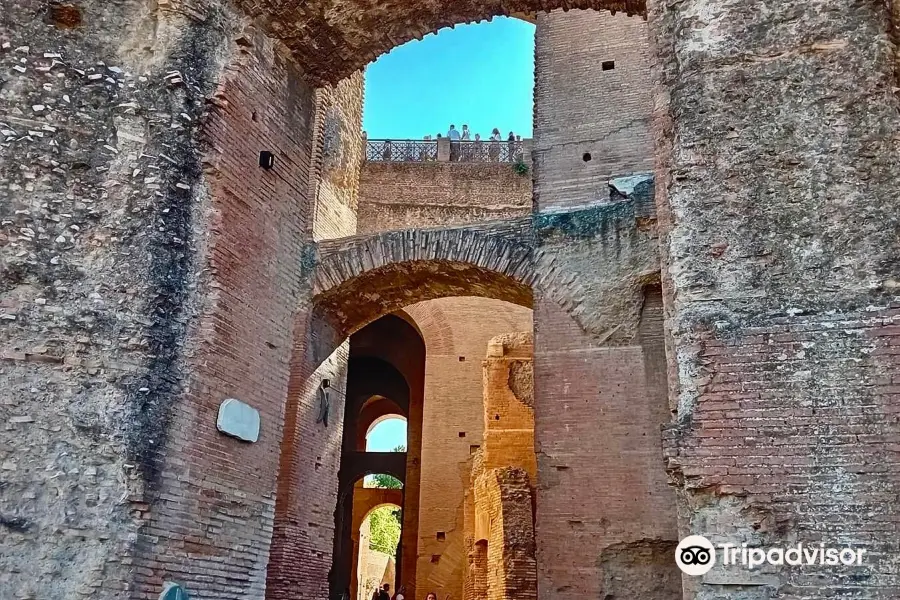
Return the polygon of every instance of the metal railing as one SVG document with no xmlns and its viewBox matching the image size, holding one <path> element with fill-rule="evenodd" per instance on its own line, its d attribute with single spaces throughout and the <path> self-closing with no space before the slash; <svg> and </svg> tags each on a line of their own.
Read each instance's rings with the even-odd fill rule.
<svg viewBox="0 0 900 600">
<path fill-rule="evenodd" d="M 436 140 L 366 140 L 366 160 L 374 162 L 425 162 L 429 161 L 450 162 L 485 163 L 492 162 L 509 163 L 526 162 L 530 157 L 530 140 L 502 141 L 479 140 L 451 141 L 447 137 Z"/>
<path fill-rule="evenodd" d="M 438 140 L 367 140 L 366 147 L 366 160 L 384 162 L 415 162 L 436 161 L 438 157 Z"/>
</svg>

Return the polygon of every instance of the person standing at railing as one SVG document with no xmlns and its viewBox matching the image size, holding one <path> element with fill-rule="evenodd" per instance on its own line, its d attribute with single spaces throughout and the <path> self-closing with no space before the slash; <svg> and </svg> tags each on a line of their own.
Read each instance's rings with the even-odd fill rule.
<svg viewBox="0 0 900 600">
<path fill-rule="evenodd" d="M 383 161 L 391 161 L 392 150 L 391 141 L 389 140 L 385 140 L 382 155 Z"/>
<path fill-rule="evenodd" d="M 448 133 L 448 137 L 450 141 L 450 161 L 454 162 L 459 160 L 460 140 L 460 135 L 459 131 L 455 129 L 455 125 L 451 124 Z"/>
<path fill-rule="evenodd" d="M 460 146 L 461 151 L 458 160 L 471 160 L 471 155 L 472 149 L 469 144 L 463 144 L 461 143 Z M 467 124 L 464 124 L 462 129 L 461 136 L 461 142 L 467 142 L 471 141 L 470 132 Z"/>
<path fill-rule="evenodd" d="M 510 131 L 507 140 L 507 145 L 508 155 L 507 160 L 513 163 L 515 151 L 516 141 L 514 132 Z"/>
<path fill-rule="evenodd" d="M 500 153 L 500 147 L 501 135 L 498 129 L 494 127 L 492 134 L 490 138 L 489 155 L 491 161 L 495 162 L 499 161 Z"/>
<path fill-rule="evenodd" d="M 480 134 L 476 133 L 474 143 L 474 160 L 480 163 L 483 159 L 483 143 Z"/>
</svg>

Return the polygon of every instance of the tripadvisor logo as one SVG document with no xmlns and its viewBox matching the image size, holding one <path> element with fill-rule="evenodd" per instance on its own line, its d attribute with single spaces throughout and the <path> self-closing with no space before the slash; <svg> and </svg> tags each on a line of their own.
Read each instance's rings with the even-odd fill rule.
<svg viewBox="0 0 900 600">
<path fill-rule="evenodd" d="M 692 535 L 683 539 L 678 545 L 675 552 L 675 557 L 677 565 L 684 573 L 694 576 L 699 576 L 705 574 L 715 565 L 716 559 L 714 546 L 707 538 L 697 535 Z"/>
<path fill-rule="evenodd" d="M 716 546 L 722 551 L 722 566 L 741 565 L 750 571 L 765 564 L 778 566 L 783 565 L 797 566 L 812 565 L 837 566 L 842 564 L 848 566 L 862 566 L 865 549 L 847 547 L 843 548 L 826 547 L 823 541 L 817 546 L 809 546 L 799 543 L 788 548 L 774 547 L 766 549 L 760 548 L 748 548 L 746 544 L 738 545 L 727 543 Z M 716 563 L 716 548 L 707 538 L 697 535 L 691 535 L 680 541 L 675 552 L 676 565 L 686 574 L 693 576 L 703 575 L 710 571 Z"/>
</svg>

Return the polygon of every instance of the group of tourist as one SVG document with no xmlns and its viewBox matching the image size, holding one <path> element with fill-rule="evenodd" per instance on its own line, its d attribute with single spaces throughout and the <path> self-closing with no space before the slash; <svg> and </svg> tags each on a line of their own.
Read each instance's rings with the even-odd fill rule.
<svg viewBox="0 0 900 600">
<path fill-rule="evenodd" d="M 391 597 L 390 590 L 390 584 L 384 583 L 380 588 L 376 588 L 372 596 L 371 600 L 405 600 L 405 590 L 404 586 L 400 586 L 395 594 Z M 437 600 L 437 594 L 433 592 L 430 592 L 426 595 L 425 600 Z M 349 599 L 349 593 L 345 594 Z"/>
<path fill-rule="evenodd" d="M 498 128 L 494 128 L 490 137 L 484 141 L 479 134 L 475 134 L 473 138 L 468 126 L 464 124 L 460 132 L 452 123 L 445 138 L 440 132 L 434 139 L 431 135 L 424 136 L 423 140 L 428 143 L 449 139 L 449 160 L 453 162 L 524 162 L 524 147 L 522 137 L 510 131 L 504 143 L 502 136 Z M 378 140 L 373 148 L 368 151 L 370 160 L 393 161 L 431 161 L 438 160 L 437 146 L 418 142 L 413 140 Z M 362 136 L 367 139 L 365 131 Z"/>
<path fill-rule="evenodd" d="M 471 160 L 482 160 L 485 156 L 482 137 L 477 132 L 473 139 L 467 124 L 463 124 L 461 131 L 456 129 L 454 124 L 450 124 L 447 136 L 450 141 L 450 161 Z M 517 135 L 511 130 L 506 138 L 508 151 L 504 159 L 510 162 L 520 162 L 523 158 L 522 135 Z M 498 128 L 494 128 L 487 142 L 488 143 L 486 156 L 493 162 L 499 161 L 502 153 L 501 147 L 502 137 Z M 429 142 L 432 136 L 428 135 L 424 139 Z M 437 133 L 436 139 L 441 140 L 441 134 Z M 460 142 L 474 142 L 464 145 Z"/>
</svg>

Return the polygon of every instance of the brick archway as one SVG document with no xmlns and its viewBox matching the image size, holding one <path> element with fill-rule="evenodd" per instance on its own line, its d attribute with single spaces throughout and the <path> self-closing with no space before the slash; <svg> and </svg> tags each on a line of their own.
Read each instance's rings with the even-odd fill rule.
<svg viewBox="0 0 900 600">
<path fill-rule="evenodd" d="M 531 219 L 518 219 L 482 227 L 459 227 L 443 229 L 417 229 L 387 232 L 368 236 L 357 236 L 320 244 L 319 257 L 312 274 L 313 301 L 318 311 L 343 334 L 349 334 L 382 315 L 393 312 L 414 303 L 446 296 L 478 296 L 492 298 L 530 307 L 533 301 L 535 251 L 531 243 Z"/>
<path fill-rule="evenodd" d="M 496 0 L 465 0 L 449 3 L 432 0 L 420 0 L 398 3 L 373 3 L 360 0 L 316 0 L 304 2 L 294 0 L 278 5 L 241 0 L 237 3 L 248 12 L 259 16 L 269 34 L 284 41 L 310 79 L 317 84 L 332 84 L 360 69 L 394 47 L 449 26 L 488 19 L 502 15 L 526 14 L 557 9 L 592 9 L 646 15 L 646 0 L 512 0 L 500 3 Z"/>
</svg>

